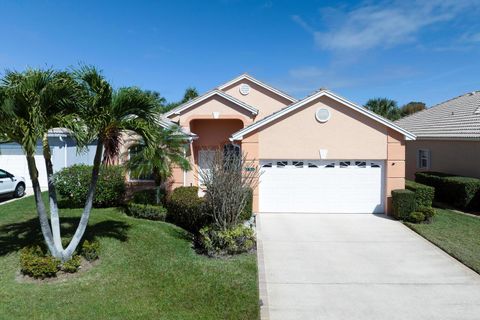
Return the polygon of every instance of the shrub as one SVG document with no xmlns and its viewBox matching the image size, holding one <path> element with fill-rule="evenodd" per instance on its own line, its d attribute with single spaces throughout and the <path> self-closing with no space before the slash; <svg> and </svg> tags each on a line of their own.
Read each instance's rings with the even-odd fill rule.
<svg viewBox="0 0 480 320">
<path fill-rule="evenodd" d="M 133 203 L 142 204 L 156 205 L 156 190 L 154 189 L 146 189 L 148 190 L 143 190 L 134 192 L 132 197 L 132 201 Z"/>
<path fill-rule="evenodd" d="M 435 213 L 435 212 L 434 208 L 430 207 L 428 207 L 422 206 L 424 207 L 419 207 L 415 210 L 418 212 L 420 212 L 424 214 L 425 218 L 425 220 L 430 221 L 434 217 Z"/>
<path fill-rule="evenodd" d="M 55 174 L 54 179 L 56 188 L 60 196 L 64 199 L 64 203 L 68 206 L 73 207 L 83 207 L 87 196 L 91 178 L 92 166 L 84 165 L 75 165 L 63 169 Z M 124 171 L 121 166 L 101 166 L 93 204 L 96 207 L 110 207 L 122 205 L 125 192 L 125 182 Z"/>
<path fill-rule="evenodd" d="M 167 210 L 163 206 L 155 205 L 144 204 L 130 203 L 127 207 L 126 211 L 128 215 L 138 218 L 153 220 L 158 220 L 165 221 L 165 219 L 167 214 Z"/>
<path fill-rule="evenodd" d="M 198 187 L 180 187 L 173 190 L 173 191 L 167 200 L 167 221 L 171 222 L 193 233 L 195 233 L 210 222 L 211 220 L 210 216 L 206 213 L 207 209 L 204 200 L 198 196 Z"/>
<path fill-rule="evenodd" d="M 256 242 L 253 229 L 241 224 L 233 228 L 225 230 L 220 230 L 213 226 L 209 226 L 205 227 L 200 230 L 199 243 L 200 247 L 210 256 L 227 255 L 225 254 L 232 255 L 250 251 L 255 248 Z"/>
<path fill-rule="evenodd" d="M 253 161 L 247 160 L 246 155 L 242 155 L 236 147 L 232 145 L 227 145 L 223 150 L 217 149 L 212 156 L 207 161 L 207 166 L 210 170 L 200 170 L 199 175 L 203 182 L 206 188 L 205 193 L 205 199 L 212 217 L 212 222 L 219 228 L 225 230 L 232 228 L 241 222 L 241 217 L 251 196 L 251 189 L 255 187 L 258 182 L 259 170 L 257 166 Z"/>
<path fill-rule="evenodd" d="M 395 218 L 398 219 L 405 220 L 409 216 L 411 212 L 415 211 L 415 194 L 413 191 L 402 189 L 397 190 L 392 190 L 392 199 L 393 213 Z"/>
<path fill-rule="evenodd" d="M 81 261 L 80 256 L 76 255 L 74 255 L 71 259 L 63 263 L 61 268 L 62 268 L 63 271 L 69 273 L 74 273 L 78 271 L 80 267 L 81 263 Z"/>
<path fill-rule="evenodd" d="M 470 210 L 480 209 L 480 179 L 468 177 L 449 175 L 449 174 L 434 172 L 418 172 L 415 174 L 416 178 L 416 182 L 422 183 L 431 186 L 435 188 L 435 200 L 437 201 L 446 203 L 458 208 Z"/>
<path fill-rule="evenodd" d="M 410 222 L 415 223 L 419 223 L 424 221 L 425 219 L 425 217 L 423 213 L 421 212 L 415 211 L 410 213 L 407 219 Z"/>
<path fill-rule="evenodd" d="M 27 247 L 22 249 L 20 253 L 21 272 L 26 275 L 30 276 L 34 278 L 39 278 L 43 279 L 49 277 L 55 277 L 59 269 L 60 261 L 56 259 L 50 255 L 45 254 L 42 249 L 38 246 L 34 246 L 32 247 Z"/>
<path fill-rule="evenodd" d="M 93 261 L 99 258 L 99 253 L 100 245 L 98 241 L 91 241 L 85 240 L 82 245 L 81 250 L 81 255 L 88 261 Z"/>
<path fill-rule="evenodd" d="M 435 190 L 433 187 L 418 183 L 410 180 L 406 180 L 405 186 L 407 190 L 412 190 L 415 194 L 415 199 L 416 207 L 431 207 L 434 199 Z"/>
<path fill-rule="evenodd" d="M 248 220 L 252 217 L 253 213 L 253 191 L 250 187 L 249 189 L 247 199 L 245 206 L 240 215 L 240 219 L 243 221 Z"/>
</svg>

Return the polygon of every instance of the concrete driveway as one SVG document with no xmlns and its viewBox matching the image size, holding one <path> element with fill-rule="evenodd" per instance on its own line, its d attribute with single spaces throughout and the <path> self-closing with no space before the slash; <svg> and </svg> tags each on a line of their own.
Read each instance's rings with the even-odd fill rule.
<svg viewBox="0 0 480 320">
<path fill-rule="evenodd" d="M 268 213 L 257 215 L 260 297 L 262 301 L 262 319 L 356 319 L 382 320 L 407 319 L 480 319 L 480 276 L 398 222 L 381 215 L 359 214 L 282 214 Z"/>
</svg>

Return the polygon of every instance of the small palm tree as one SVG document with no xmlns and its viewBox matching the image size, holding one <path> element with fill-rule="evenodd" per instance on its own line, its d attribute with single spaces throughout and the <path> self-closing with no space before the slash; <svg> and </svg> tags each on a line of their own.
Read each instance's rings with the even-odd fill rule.
<svg viewBox="0 0 480 320">
<path fill-rule="evenodd" d="M 127 162 L 127 169 L 129 169 L 132 175 L 141 176 L 153 175 L 156 188 L 156 201 L 159 205 L 161 201 L 161 195 L 164 193 L 165 183 L 172 173 L 172 167 L 175 165 L 186 171 L 191 169 L 189 161 L 185 156 L 187 146 L 185 143 L 187 138 L 180 130 L 179 126 L 173 126 L 169 128 L 164 128 L 156 126 L 151 129 L 153 138 L 147 141 L 143 140 L 138 141 L 132 144 L 130 150 L 134 149 L 137 152 L 130 152 L 129 159 Z"/>
<path fill-rule="evenodd" d="M 400 111 L 397 105 L 396 101 L 385 98 L 376 98 L 368 100 L 364 107 L 392 121 L 398 120 L 400 117 Z"/>
</svg>

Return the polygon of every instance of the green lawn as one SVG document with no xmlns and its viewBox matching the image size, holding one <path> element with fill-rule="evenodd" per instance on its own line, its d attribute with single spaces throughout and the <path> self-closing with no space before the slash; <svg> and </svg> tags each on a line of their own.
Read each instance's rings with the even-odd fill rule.
<svg viewBox="0 0 480 320">
<path fill-rule="evenodd" d="M 248 254 L 228 259 L 212 259 L 196 254 L 186 233 L 181 229 L 169 224 L 131 218 L 116 209 L 97 209 L 92 212 L 87 238 L 96 235 L 101 244 L 101 259 L 99 265 L 65 282 L 35 284 L 31 283 L 19 283 L 15 280 L 19 267 L 18 250 L 24 246 L 42 240 L 32 197 L 0 206 L 0 319 L 197 319 L 259 319 L 256 258 L 254 254 Z M 81 210 L 63 209 L 62 214 L 65 229 L 72 234 Z"/>
<path fill-rule="evenodd" d="M 469 267 L 480 273 L 480 218 L 476 218 L 468 216 L 446 209 L 436 209 L 436 215 L 432 224 L 420 224 L 404 223 L 409 227 Z"/>
</svg>

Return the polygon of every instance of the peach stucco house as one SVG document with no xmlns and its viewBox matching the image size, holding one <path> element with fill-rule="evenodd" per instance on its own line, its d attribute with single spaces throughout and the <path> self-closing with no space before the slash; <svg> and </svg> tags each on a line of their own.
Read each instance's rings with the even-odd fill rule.
<svg viewBox="0 0 480 320">
<path fill-rule="evenodd" d="M 434 171 L 480 178 L 480 91 L 474 91 L 449 100 L 407 117 L 398 120 L 396 124 L 413 133 L 418 137 L 415 141 L 409 141 L 406 145 L 406 178 L 413 179 L 416 171 Z"/>
<path fill-rule="evenodd" d="M 390 211 L 391 190 L 404 187 L 405 173 L 405 140 L 415 140 L 414 135 L 389 121 L 327 90 L 322 89 L 303 99 L 298 100 L 248 75 L 244 74 L 174 109 L 163 115 L 164 119 L 178 124 L 192 136 L 188 156 L 194 169 L 186 173 L 175 167 L 173 177 L 173 187 L 200 185 L 196 172 L 201 169 L 211 149 L 230 144 L 238 145 L 248 158 L 255 161 L 262 173 L 258 186 L 254 192 L 254 212 L 308 212 L 331 213 L 381 213 Z"/>
</svg>

